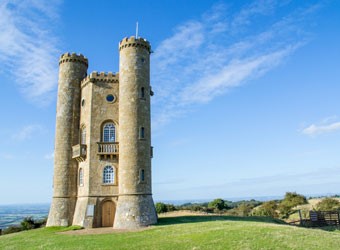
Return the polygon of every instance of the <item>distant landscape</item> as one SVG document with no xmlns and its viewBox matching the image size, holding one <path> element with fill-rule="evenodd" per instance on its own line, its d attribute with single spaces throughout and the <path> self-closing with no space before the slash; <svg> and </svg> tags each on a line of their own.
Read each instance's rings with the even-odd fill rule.
<svg viewBox="0 0 340 250">
<path fill-rule="evenodd" d="M 27 217 L 31 217 L 34 219 L 42 219 L 47 217 L 50 207 L 50 203 L 43 203 L 39 204 L 18 204 L 4 205 L 0 205 L 0 230 L 11 226 L 19 225 L 22 220 Z M 208 203 L 214 199 L 187 199 L 185 200 L 155 200 L 155 203 L 160 202 L 168 204 L 172 204 L 178 206 L 185 204 L 197 204 Z M 283 198 L 283 194 L 282 196 L 272 196 L 250 197 L 243 197 L 225 198 L 224 200 L 233 202 L 255 200 L 260 201 L 279 200 Z M 319 195 L 319 197 L 330 196 L 328 195 Z M 307 197 L 318 197 L 315 195 L 311 195 Z"/>
<path fill-rule="evenodd" d="M 24 218 L 32 216 L 35 219 L 42 219 L 46 217 L 47 217 L 49 209 L 50 204 L 49 203 L 46 203 L 42 204 L 22 204 L 4 205 L 0 205 L 0 229 L 6 228 L 10 226 L 18 225 Z"/>
<path fill-rule="evenodd" d="M 48 216 L 49 208 L 51 203 L 43 203 L 39 204 L 18 204 L 4 205 L 0 205 L 0 230 L 8 227 L 18 225 L 24 218 L 32 216 L 35 219 L 42 219 Z M 190 203 L 194 204 L 195 203 L 202 203 L 211 201 L 213 199 L 188 199 L 186 200 L 166 200 L 154 201 L 157 202 L 163 202 L 168 204 L 179 205 Z M 281 199 L 283 196 L 265 196 L 263 197 L 256 197 L 256 200 L 264 201 L 274 199 Z M 231 198 L 225 199 L 231 201 L 248 200 L 253 199 L 248 197 L 243 197 L 241 198 Z"/>
</svg>

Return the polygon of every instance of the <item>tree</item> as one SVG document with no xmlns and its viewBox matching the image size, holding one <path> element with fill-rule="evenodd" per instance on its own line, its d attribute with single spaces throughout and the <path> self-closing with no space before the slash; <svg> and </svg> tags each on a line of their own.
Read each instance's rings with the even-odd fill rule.
<svg viewBox="0 0 340 250">
<path fill-rule="evenodd" d="M 340 204 L 339 200 L 332 198 L 327 198 L 329 197 L 325 198 L 316 204 L 316 209 L 322 211 L 329 211 L 340 210 Z"/>
<path fill-rule="evenodd" d="M 285 203 L 287 206 L 294 207 L 298 205 L 308 204 L 306 197 L 302 195 L 298 194 L 295 192 L 286 192 L 285 196 L 281 203 Z"/>
<path fill-rule="evenodd" d="M 244 202 L 240 204 L 236 209 L 237 210 L 239 215 L 244 216 L 248 216 L 252 210 L 253 208 L 254 207 L 250 204 L 248 204 Z"/>
<path fill-rule="evenodd" d="M 167 212 L 167 205 L 161 202 L 159 202 L 155 204 L 156 211 L 159 215 L 159 213 L 163 213 Z"/>
<path fill-rule="evenodd" d="M 288 218 L 289 216 L 292 212 L 292 208 L 298 205 L 308 204 L 306 197 L 295 192 L 286 192 L 284 199 L 281 201 L 278 207 L 278 209 L 282 218 Z"/>
<path fill-rule="evenodd" d="M 21 223 L 22 228 L 23 230 L 27 230 L 34 229 L 35 227 L 35 222 L 33 218 L 31 217 L 26 217 Z"/>
<path fill-rule="evenodd" d="M 273 201 L 269 201 L 265 202 L 260 206 L 259 207 L 254 209 L 253 211 L 253 215 L 262 216 L 269 216 L 277 219 L 278 215 L 277 211 L 276 211 L 278 207 L 277 202 Z"/>
<path fill-rule="evenodd" d="M 216 199 L 212 201 L 208 204 L 208 208 L 211 208 L 215 210 L 222 211 L 225 207 L 225 203 L 223 199 L 217 198 L 219 199 Z"/>
</svg>

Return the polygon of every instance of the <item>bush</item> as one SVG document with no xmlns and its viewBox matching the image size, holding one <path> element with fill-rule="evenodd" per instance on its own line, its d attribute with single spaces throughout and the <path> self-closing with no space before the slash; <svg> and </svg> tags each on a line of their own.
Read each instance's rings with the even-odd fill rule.
<svg viewBox="0 0 340 250">
<path fill-rule="evenodd" d="M 166 204 L 162 203 L 163 202 L 159 202 L 155 204 L 156 211 L 158 214 L 167 212 L 167 208 Z"/>
<path fill-rule="evenodd" d="M 23 230 L 22 227 L 18 226 L 11 226 L 7 228 L 2 230 L 2 233 L 3 235 L 8 234 L 19 232 Z"/>
<path fill-rule="evenodd" d="M 226 208 L 227 208 L 225 203 L 223 199 L 217 198 L 219 199 L 216 199 L 212 201 L 208 204 L 208 208 L 213 209 L 215 211 L 221 211 Z"/>
<path fill-rule="evenodd" d="M 292 209 L 294 207 L 298 205 L 308 204 L 306 197 L 295 192 L 287 192 L 285 195 L 284 199 L 281 202 L 278 207 L 278 209 L 282 218 L 288 218 L 291 213 L 293 212 Z"/>
<path fill-rule="evenodd" d="M 316 209 L 322 211 L 329 211 L 340 210 L 340 202 L 338 200 L 331 198 L 324 198 L 324 199 L 316 204 Z"/>
<path fill-rule="evenodd" d="M 235 208 L 235 209 L 237 213 L 237 215 L 242 216 L 249 216 L 249 215 L 254 207 L 253 205 L 245 203 L 244 201 L 243 203 L 239 204 L 240 205 Z"/>
<path fill-rule="evenodd" d="M 177 210 L 175 206 L 172 204 L 166 204 L 165 203 L 167 212 L 176 211 Z"/>
<path fill-rule="evenodd" d="M 35 222 L 33 218 L 31 217 L 26 217 L 21 223 L 22 230 L 28 230 L 33 229 L 37 226 L 35 226 Z"/>
<path fill-rule="evenodd" d="M 257 208 L 253 210 L 253 215 L 260 216 L 267 216 L 275 218 L 278 218 L 278 214 L 276 210 L 277 210 L 278 206 L 276 201 L 268 201 L 266 202 L 265 202 L 260 206 Z"/>
</svg>

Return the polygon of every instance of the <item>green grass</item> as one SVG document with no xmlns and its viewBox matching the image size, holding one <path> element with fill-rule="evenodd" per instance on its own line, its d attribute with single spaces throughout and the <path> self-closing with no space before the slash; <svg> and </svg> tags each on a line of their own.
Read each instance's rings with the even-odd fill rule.
<svg viewBox="0 0 340 250">
<path fill-rule="evenodd" d="M 259 217 L 204 216 L 182 216 L 184 217 L 161 218 L 158 225 L 153 226 L 149 229 L 135 232 L 116 232 L 111 234 L 93 235 L 69 235 L 57 233 L 62 231 L 80 229 L 76 227 L 69 228 L 59 227 L 46 228 L 33 230 L 12 234 L 0 236 L 0 249 L 115 249 L 231 249 L 339 249 L 340 243 L 340 234 L 338 230 L 329 231 L 318 229 L 308 229 L 289 226 L 278 220 Z"/>
</svg>

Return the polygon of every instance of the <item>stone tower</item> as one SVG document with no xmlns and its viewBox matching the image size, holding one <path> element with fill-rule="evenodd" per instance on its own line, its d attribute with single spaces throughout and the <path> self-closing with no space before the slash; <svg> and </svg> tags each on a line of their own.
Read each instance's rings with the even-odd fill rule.
<svg viewBox="0 0 340 250">
<path fill-rule="evenodd" d="M 77 194 L 76 178 L 77 174 L 77 164 L 72 158 L 72 147 L 79 139 L 79 123 L 80 81 L 86 76 L 88 65 L 88 61 L 83 55 L 70 54 L 66 53 L 60 57 L 59 66 L 58 97 L 57 102 L 56 129 L 55 140 L 54 163 L 54 176 L 53 180 L 54 194 L 48 219 L 47 226 L 66 226 L 71 224 L 73 216 Z"/>
<path fill-rule="evenodd" d="M 88 60 L 83 56 L 74 54 L 65 54 L 61 56 L 60 61 L 56 129 L 54 176 L 54 194 L 48 219 L 47 226 L 57 226 L 78 225 L 86 227 L 94 227 L 111 226 L 122 229 L 131 229 L 149 225 L 157 222 L 157 218 L 151 192 L 151 159 L 152 155 L 150 117 L 150 96 L 152 92 L 150 85 L 150 44 L 145 39 L 130 37 L 122 40 L 119 44 L 120 56 L 119 73 L 105 72 L 93 72 L 87 75 Z"/>
<path fill-rule="evenodd" d="M 117 215 L 114 225 L 115 228 L 132 228 L 156 223 L 157 219 L 153 203 L 151 189 L 151 133 L 150 110 L 150 95 L 151 91 L 150 86 L 150 44 L 142 38 L 137 39 L 132 37 L 121 40 L 119 48 L 120 52 L 119 75 L 120 85 L 119 92 L 120 100 L 119 104 L 120 142 L 120 148 L 119 195 L 116 215 Z"/>
</svg>

